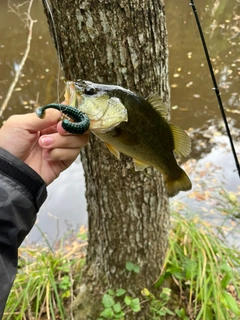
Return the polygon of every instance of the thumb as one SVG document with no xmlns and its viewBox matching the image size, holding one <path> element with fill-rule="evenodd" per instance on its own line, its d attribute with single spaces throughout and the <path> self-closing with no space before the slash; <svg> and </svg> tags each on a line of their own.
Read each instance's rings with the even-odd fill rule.
<svg viewBox="0 0 240 320">
<path fill-rule="evenodd" d="M 21 128 L 31 132 L 35 132 L 43 130 L 48 128 L 56 124 L 57 124 L 60 119 L 61 115 L 61 112 L 57 110 L 52 109 L 48 109 L 47 111 L 46 109 L 45 117 L 42 119 L 37 116 L 36 113 L 32 113 L 21 115 L 15 115 L 14 118 L 17 127 L 21 126 Z"/>
</svg>

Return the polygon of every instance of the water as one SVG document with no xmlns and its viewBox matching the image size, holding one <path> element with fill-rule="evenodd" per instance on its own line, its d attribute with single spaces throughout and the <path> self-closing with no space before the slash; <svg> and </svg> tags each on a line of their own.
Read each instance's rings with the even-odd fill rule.
<svg viewBox="0 0 240 320">
<path fill-rule="evenodd" d="M 223 185 L 228 191 L 236 191 L 239 185 L 239 179 L 226 135 L 206 61 L 193 13 L 188 1 L 182 1 L 166 0 L 166 9 L 169 43 L 169 73 L 171 90 L 172 122 L 189 131 L 193 141 L 192 152 L 189 159 L 181 159 L 194 184 L 194 189 L 187 193 L 182 193 L 172 201 L 172 205 L 176 205 L 176 199 L 190 206 L 193 211 L 201 211 L 203 207 L 207 216 L 211 221 L 210 210 L 211 202 L 205 203 L 206 191 L 209 187 L 214 188 Z M 239 139 L 240 111 L 239 91 L 240 57 L 239 35 L 240 29 L 240 1 L 216 0 L 195 1 L 206 39 L 222 98 L 235 142 L 238 155 L 240 150 Z M 30 53 L 18 83 L 6 110 L 3 115 L 2 120 L 7 119 L 11 114 L 29 112 L 36 103 L 42 105 L 58 100 L 57 91 L 58 58 L 50 36 L 40 0 L 35 0 L 32 10 L 32 18 L 37 20 L 33 28 L 33 36 Z M 46 202 L 39 212 L 37 225 L 43 232 L 48 234 L 48 239 L 52 243 L 70 229 L 87 223 L 86 204 L 84 196 L 84 178 L 81 164 L 79 159 L 48 188 L 49 196 Z M 25 51 L 28 31 L 24 24 L 16 14 L 9 12 L 6 0 L 0 2 L 0 26 L 1 30 L 0 47 L 0 107 L 4 99 Z M 42 236 L 38 228 L 34 227 L 28 238 L 28 242 L 39 241 Z M 60 92 L 63 93 L 63 81 L 60 85 Z M 202 200 L 198 197 L 199 192 L 202 196 Z M 20 10 L 24 11 L 23 5 Z"/>
<path fill-rule="evenodd" d="M 219 120 L 221 117 L 211 79 L 200 38 L 193 13 L 188 1 L 181 1 L 177 6 L 175 0 L 166 1 L 167 22 L 169 34 L 170 58 L 170 78 L 172 93 L 172 106 L 176 106 L 177 110 L 172 113 L 172 119 L 187 129 L 191 126 L 195 128 L 199 128 L 209 119 L 214 119 Z M 230 1 L 202 0 L 201 2 L 195 1 L 207 44 L 224 105 L 228 109 L 227 115 L 235 120 L 235 124 L 239 127 L 239 114 L 233 113 L 239 106 L 239 96 L 238 92 L 240 68 L 239 27 L 239 23 L 240 5 L 239 1 Z M 186 117 L 189 121 L 185 121 Z"/>
</svg>

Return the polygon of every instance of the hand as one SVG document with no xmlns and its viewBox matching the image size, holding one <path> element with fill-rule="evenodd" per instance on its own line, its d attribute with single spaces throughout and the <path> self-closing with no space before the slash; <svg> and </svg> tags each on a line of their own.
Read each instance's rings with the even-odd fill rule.
<svg viewBox="0 0 240 320">
<path fill-rule="evenodd" d="M 46 111 L 46 115 L 44 119 L 39 119 L 35 113 L 31 113 L 23 115 L 13 115 L 6 121 L 0 130 L 0 147 L 6 150 L 27 164 L 40 175 L 47 185 L 57 178 L 62 171 L 69 167 L 79 154 L 80 148 L 85 146 L 88 143 L 89 137 L 88 133 L 80 136 L 71 135 L 62 128 L 59 120 L 61 115 L 59 111 L 50 109 Z"/>
</svg>

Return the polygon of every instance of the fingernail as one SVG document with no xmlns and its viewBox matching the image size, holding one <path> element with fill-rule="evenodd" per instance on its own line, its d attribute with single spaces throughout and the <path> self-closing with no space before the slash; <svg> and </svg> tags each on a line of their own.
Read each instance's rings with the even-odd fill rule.
<svg viewBox="0 0 240 320">
<path fill-rule="evenodd" d="M 46 136 L 47 137 L 43 137 L 42 136 L 41 141 L 44 147 L 45 146 L 46 147 L 52 144 L 54 140 L 52 137 Z"/>
</svg>

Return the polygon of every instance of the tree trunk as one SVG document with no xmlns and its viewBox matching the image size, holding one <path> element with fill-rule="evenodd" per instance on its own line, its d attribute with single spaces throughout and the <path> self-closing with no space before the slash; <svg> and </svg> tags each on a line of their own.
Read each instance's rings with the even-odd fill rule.
<svg viewBox="0 0 240 320">
<path fill-rule="evenodd" d="M 151 291 L 154 283 L 160 273 L 166 250 L 169 219 L 168 200 L 164 190 L 162 177 L 156 170 L 149 168 L 140 173 L 135 172 L 131 160 L 122 154 L 121 161 L 116 160 L 109 152 L 100 140 L 92 136 L 89 145 L 81 152 L 86 182 L 86 196 L 88 205 L 89 225 L 89 240 L 86 264 L 82 281 L 81 292 L 75 302 L 75 320 L 97 319 L 102 307 L 99 302 L 108 288 L 114 289 L 123 288 L 133 297 L 140 297 L 140 290 L 146 287 Z M 87 0 L 83 1 L 75 0 L 51 0 L 49 6 L 43 1 L 50 29 L 61 63 L 65 77 L 69 80 L 81 79 L 112 84 L 118 84 L 145 96 L 158 91 L 166 102 L 169 103 L 168 74 L 168 56 L 164 6 L 162 0 Z M 148 319 L 145 308 L 139 314 L 129 313 L 125 319 Z M 138 274 L 126 270 L 126 265 L 129 261 L 141 268 Z"/>
</svg>

